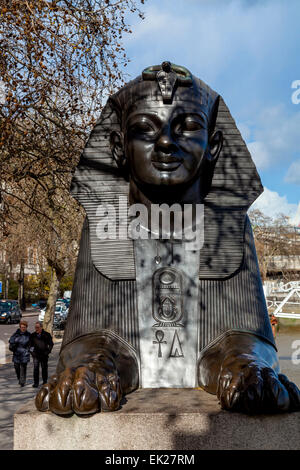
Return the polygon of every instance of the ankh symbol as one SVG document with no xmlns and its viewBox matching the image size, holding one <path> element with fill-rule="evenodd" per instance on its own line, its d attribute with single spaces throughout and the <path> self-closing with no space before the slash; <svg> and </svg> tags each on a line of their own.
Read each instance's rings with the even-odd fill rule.
<svg viewBox="0 0 300 470">
<path fill-rule="evenodd" d="M 153 344 L 157 344 L 159 345 L 158 352 L 158 357 L 161 358 L 162 356 L 161 344 L 167 344 L 167 341 L 163 341 L 164 335 L 163 331 L 159 330 L 155 332 L 156 340 L 158 341 L 153 341 Z"/>
</svg>

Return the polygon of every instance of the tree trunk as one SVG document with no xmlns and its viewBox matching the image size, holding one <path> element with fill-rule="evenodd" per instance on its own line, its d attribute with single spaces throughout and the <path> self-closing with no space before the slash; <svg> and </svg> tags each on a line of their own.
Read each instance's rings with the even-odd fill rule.
<svg viewBox="0 0 300 470">
<path fill-rule="evenodd" d="M 21 310 L 23 310 L 23 312 L 26 308 L 25 298 L 24 285 L 24 260 L 22 260 L 20 266 L 19 284 L 18 299 Z"/>
<path fill-rule="evenodd" d="M 9 283 L 9 275 L 7 271 L 5 274 L 5 282 L 4 297 L 6 299 L 8 299 Z"/>
<path fill-rule="evenodd" d="M 5 287 L 4 298 L 7 299 L 9 298 L 9 285 L 11 274 L 12 268 L 12 264 L 10 260 L 8 266 L 8 267 L 5 274 Z"/>
<path fill-rule="evenodd" d="M 53 322 L 56 302 L 58 294 L 58 291 L 60 280 L 57 275 L 56 271 L 53 267 L 52 269 L 52 273 L 49 294 L 47 302 L 46 310 L 44 319 L 43 324 L 43 329 L 48 332 L 52 335 L 53 327 Z"/>
</svg>

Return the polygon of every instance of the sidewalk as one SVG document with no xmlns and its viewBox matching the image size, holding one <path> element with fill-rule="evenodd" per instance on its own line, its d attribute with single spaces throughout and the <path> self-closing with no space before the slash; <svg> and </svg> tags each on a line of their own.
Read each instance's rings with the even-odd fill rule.
<svg viewBox="0 0 300 470">
<path fill-rule="evenodd" d="M 37 389 L 32 388 L 33 380 L 33 364 L 32 359 L 28 366 L 27 375 L 27 383 L 24 388 L 20 388 L 17 382 L 13 365 L 11 362 L 1 366 L 0 369 L 0 450 L 8 450 L 13 449 L 13 416 L 17 409 L 31 399 L 36 395 Z M 55 372 L 61 342 L 55 342 L 52 353 L 49 358 L 49 377 Z"/>
</svg>

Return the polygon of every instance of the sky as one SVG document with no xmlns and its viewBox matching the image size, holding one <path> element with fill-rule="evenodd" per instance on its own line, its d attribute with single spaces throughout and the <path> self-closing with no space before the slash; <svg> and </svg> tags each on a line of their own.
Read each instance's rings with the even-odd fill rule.
<svg viewBox="0 0 300 470">
<path fill-rule="evenodd" d="M 184 66 L 223 96 L 238 126 L 255 162 L 265 188 L 264 192 L 253 205 L 267 215 L 274 217 L 281 213 L 288 215 L 293 225 L 300 225 L 300 59 L 299 55 L 300 37 L 300 0 L 146 0 L 143 10 L 145 14 L 145 21 L 129 19 L 134 33 L 125 38 L 125 46 L 131 62 L 126 70 L 130 78 L 137 77 L 146 66 L 159 64 L 165 60 Z"/>
</svg>

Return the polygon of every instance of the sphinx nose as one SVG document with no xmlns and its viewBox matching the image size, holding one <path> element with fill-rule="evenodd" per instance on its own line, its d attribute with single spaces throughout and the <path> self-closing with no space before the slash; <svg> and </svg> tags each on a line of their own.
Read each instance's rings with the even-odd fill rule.
<svg viewBox="0 0 300 470">
<path fill-rule="evenodd" d="M 165 129 L 161 134 L 156 142 L 155 149 L 156 151 L 160 151 L 164 153 L 172 153 L 177 150 L 177 146 L 172 137 L 167 129 Z"/>
</svg>

